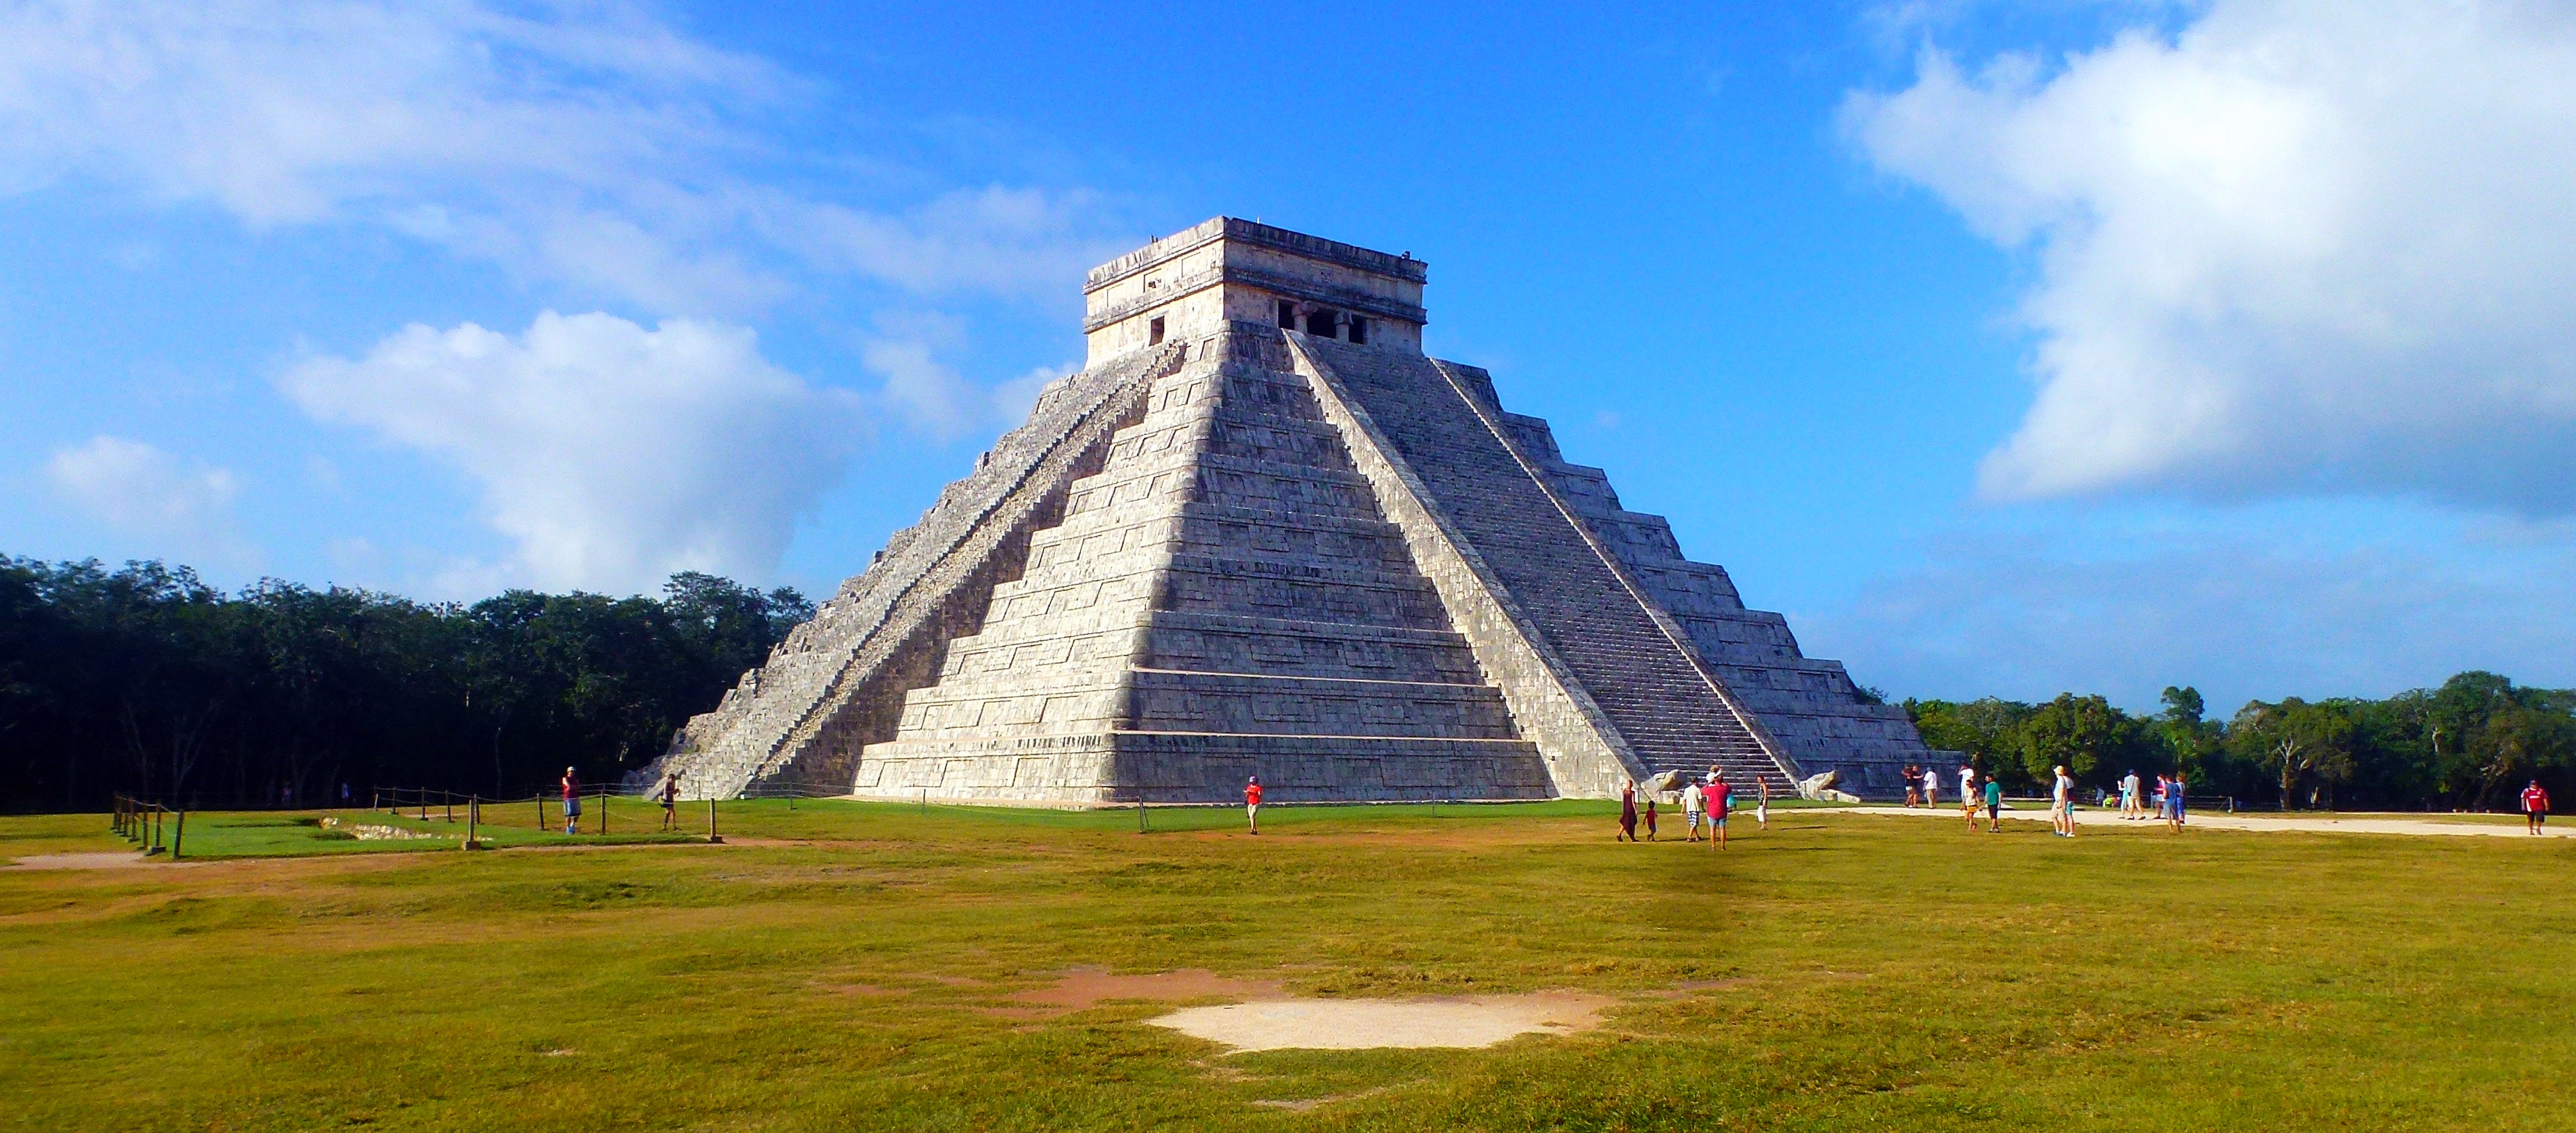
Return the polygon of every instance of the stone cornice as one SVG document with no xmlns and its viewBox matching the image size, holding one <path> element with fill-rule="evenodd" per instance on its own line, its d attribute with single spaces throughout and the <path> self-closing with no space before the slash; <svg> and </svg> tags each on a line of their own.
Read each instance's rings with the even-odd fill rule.
<svg viewBox="0 0 2576 1133">
<path fill-rule="evenodd" d="M 1086 277 L 1086 294 L 1215 241 L 1226 240 L 1272 249 L 1418 284 L 1427 280 L 1427 263 L 1408 256 L 1397 256 L 1236 218 L 1218 217 L 1154 242 L 1091 270 Z"/>
<path fill-rule="evenodd" d="M 1175 280 L 1151 293 L 1108 306 L 1084 319 L 1083 332 L 1090 333 L 1130 317 L 1146 309 L 1167 304 L 1212 287 L 1228 284 L 1249 286 L 1341 309 L 1421 325 L 1427 323 L 1427 311 L 1419 306 L 1343 288 L 1319 286 L 1243 265 L 1223 265 Z"/>
</svg>

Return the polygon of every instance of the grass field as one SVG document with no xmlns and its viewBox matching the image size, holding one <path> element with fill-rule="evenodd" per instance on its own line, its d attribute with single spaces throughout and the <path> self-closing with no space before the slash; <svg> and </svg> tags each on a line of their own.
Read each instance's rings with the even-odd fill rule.
<svg viewBox="0 0 2576 1133">
<path fill-rule="evenodd" d="M 724 806 L 727 845 L 523 846 L 491 852 L 346 853 L 100 870 L 0 870 L 0 1127 L 59 1129 L 339 1128 L 1102 1129 L 2576 1129 L 2576 846 L 2565 841 L 2122 830 L 2055 840 L 2036 822 L 1988 836 L 1952 822 L 1786 812 L 1731 847 L 1614 844 L 1600 804 L 1285 809 L 1247 838 L 1233 810 L 1157 811 L 1141 835 L 1134 814 L 757 801 Z M 1134 973 L 1191 967 L 1340 998 L 1577 988 L 1619 998 L 1600 1030 L 1476 1049 L 1239 1054 L 1141 1022 L 1166 1008 L 1133 1000 L 1050 1014 L 1015 997 L 1087 965 Z M 0 857 L 111 850 L 103 817 L 0 818 Z M 611 829 L 645 830 L 649 809 L 622 802 Z M 243 827 L 245 844 L 306 828 Z"/>
</svg>

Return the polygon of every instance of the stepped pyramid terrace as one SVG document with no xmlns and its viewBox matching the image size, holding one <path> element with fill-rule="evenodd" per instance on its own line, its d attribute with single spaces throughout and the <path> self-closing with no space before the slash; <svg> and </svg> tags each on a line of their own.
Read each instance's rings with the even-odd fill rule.
<svg viewBox="0 0 2576 1133">
<path fill-rule="evenodd" d="M 1765 779 L 1776 794 L 1828 769 L 1861 794 L 1895 794 L 1901 765 L 1931 758 L 1901 708 L 1866 702 L 1838 662 L 1805 658 L 1781 615 L 1746 608 L 1722 567 L 1685 560 L 1665 519 L 1625 509 L 1601 470 L 1565 461 L 1545 420 L 1506 412 L 1487 372 L 1423 354 L 1425 263 L 1236 219 L 1219 217 L 1095 268 L 1086 282 L 1087 369 L 1047 386 L 1026 423 L 1011 432 L 706 714 L 691 721 L 640 781 L 673 771 L 693 798 L 798 788 L 908 798 L 1098 804 L 1235 800 L 1253 773 L 1276 801 L 1606 797 L 1657 772 L 1722 767 L 1740 788 Z"/>
</svg>

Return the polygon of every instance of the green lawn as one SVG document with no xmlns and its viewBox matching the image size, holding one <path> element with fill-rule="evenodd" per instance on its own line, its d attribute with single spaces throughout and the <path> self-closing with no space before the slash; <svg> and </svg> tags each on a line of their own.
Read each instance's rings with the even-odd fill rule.
<svg viewBox="0 0 2576 1133">
<path fill-rule="evenodd" d="M 2564 1129 L 2576 1127 L 2576 843 L 2115 829 L 2062 841 L 2027 823 L 1990 836 L 1950 822 L 1784 812 L 1722 853 L 1676 843 L 1617 846 L 1601 803 L 1276 809 L 1251 839 L 1237 810 L 1185 810 L 1076 812 L 814 802 L 725 804 L 726 845 L 522 846 L 0 874 L 0 1127 L 59 1129 L 337 1128 L 1169 1129 Z M 1014 1008 L 1013 995 L 1085 964 L 1132 972 L 1197 967 L 1331 997 L 1578 988 L 1623 998 L 1601 1030 L 1475 1050 L 1238 1054 L 1140 1022 L 1164 1008 L 1126 1001 L 1053 1017 Z M 103 817 L 0 819 L 0 857 L 112 849 Z M 621 803 L 611 832 L 650 825 L 649 808 Z M 291 838 L 306 827 L 249 827 L 241 838 Z M 1257 1103 L 1320 1100 L 1300 1113 Z"/>
</svg>

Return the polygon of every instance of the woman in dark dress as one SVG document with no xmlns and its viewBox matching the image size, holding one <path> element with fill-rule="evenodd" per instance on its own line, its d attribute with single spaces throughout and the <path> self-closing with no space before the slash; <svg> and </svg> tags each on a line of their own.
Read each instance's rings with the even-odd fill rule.
<svg viewBox="0 0 2576 1133">
<path fill-rule="evenodd" d="M 1616 840 L 1632 842 L 1638 841 L 1637 834 L 1638 814 L 1635 785 L 1630 783 L 1623 786 L 1620 822 L 1622 832 Z"/>
</svg>

